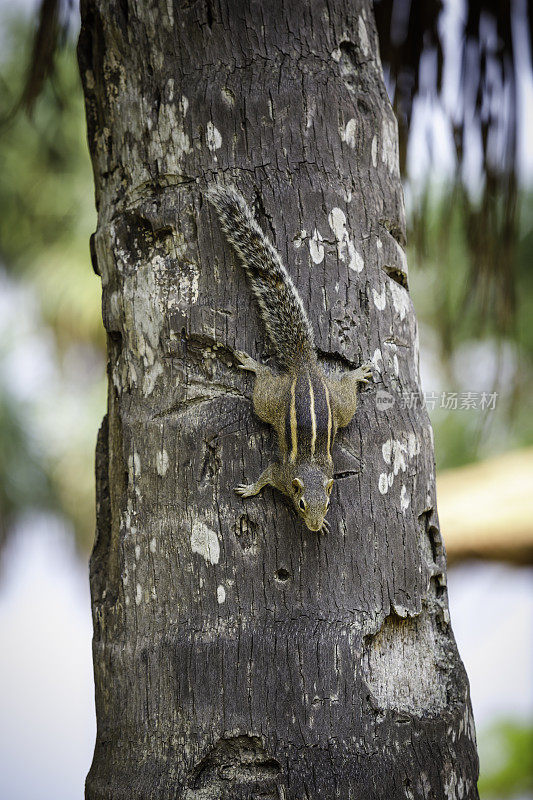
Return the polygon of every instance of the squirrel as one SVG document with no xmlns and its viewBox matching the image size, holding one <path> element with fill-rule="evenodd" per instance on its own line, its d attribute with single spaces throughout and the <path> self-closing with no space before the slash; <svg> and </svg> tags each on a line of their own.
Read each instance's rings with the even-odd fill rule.
<svg viewBox="0 0 533 800">
<path fill-rule="evenodd" d="M 282 374 L 276 374 L 268 367 L 259 363 L 243 352 L 236 352 L 235 356 L 241 369 L 255 373 L 253 404 L 257 417 L 273 426 L 278 438 L 280 460 L 268 466 L 254 483 L 238 485 L 234 490 L 244 498 L 256 495 L 267 485 L 271 485 L 292 500 L 296 511 L 310 531 L 327 533 L 330 525 L 325 518 L 330 504 L 334 473 L 331 449 L 338 429 L 347 426 L 355 414 L 359 384 L 367 383 L 372 374 L 370 366 L 366 364 L 335 379 L 326 375 L 318 363 L 312 327 L 300 297 L 278 253 L 256 221 L 243 196 L 232 186 L 215 184 L 208 188 L 207 198 L 216 210 L 225 236 L 240 258 L 259 306 L 261 316 L 274 348 Z"/>
</svg>

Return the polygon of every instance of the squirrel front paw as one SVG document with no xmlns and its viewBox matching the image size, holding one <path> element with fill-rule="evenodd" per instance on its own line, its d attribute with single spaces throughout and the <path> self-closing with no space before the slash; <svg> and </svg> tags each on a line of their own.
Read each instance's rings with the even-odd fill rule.
<svg viewBox="0 0 533 800">
<path fill-rule="evenodd" d="M 235 357 L 239 364 L 239 368 L 244 370 L 253 372 L 257 372 L 258 363 L 243 351 L 235 351 Z"/>
<path fill-rule="evenodd" d="M 359 382 L 367 384 L 372 377 L 373 377 L 372 366 L 371 364 L 363 364 L 356 370 L 352 374 Z"/>
<path fill-rule="evenodd" d="M 242 497 L 251 497 L 257 493 L 256 489 L 255 484 L 241 484 L 234 488 L 235 492 Z"/>
</svg>

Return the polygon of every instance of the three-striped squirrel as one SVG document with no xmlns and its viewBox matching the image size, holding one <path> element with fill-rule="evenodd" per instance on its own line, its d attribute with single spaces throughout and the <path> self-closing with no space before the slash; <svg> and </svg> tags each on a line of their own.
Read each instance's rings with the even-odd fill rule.
<svg viewBox="0 0 533 800">
<path fill-rule="evenodd" d="M 243 196 L 232 186 L 214 184 L 209 189 L 207 197 L 216 210 L 226 237 L 240 258 L 258 303 L 263 321 L 274 348 L 282 373 L 277 375 L 268 367 L 257 362 L 244 352 L 235 353 L 242 369 L 256 374 L 253 398 L 254 410 L 258 417 L 274 427 L 278 439 L 280 460 L 269 465 L 254 483 L 236 486 L 235 492 L 244 497 L 254 496 L 269 484 L 290 498 L 297 512 L 311 531 L 327 531 L 330 527 L 325 517 L 329 507 L 334 475 L 331 448 L 338 429 L 348 425 L 356 411 L 358 385 L 366 383 L 371 376 L 371 366 L 364 365 L 337 378 L 327 377 L 317 360 L 312 327 L 300 297 L 279 255 L 256 221 Z"/>
</svg>

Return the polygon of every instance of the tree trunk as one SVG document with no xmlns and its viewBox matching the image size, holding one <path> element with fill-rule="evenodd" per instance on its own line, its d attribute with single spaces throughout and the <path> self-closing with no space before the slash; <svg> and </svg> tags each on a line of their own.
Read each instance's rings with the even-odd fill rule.
<svg viewBox="0 0 533 800">
<path fill-rule="evenodd" d="M 448 617 L 445 558 L 436 511 L 432 433 L 420 395 L 416 322 L 407 287 L 404 208 L 398 168 L 396 124 L 384 86 L 370 1 L 287 2 L 83 0 L 79 58 L 86 99 L 89 142 L 95 174 L 98 227 L 92 241 L 93 265 L 103 281 L 103 320 L 108 334 L 109 410 L 97 443 L 97 535 L 91 566 L 98 735 L 85 796 L 91 800 L 351 799 L 476 798 L 477 758 L 467 679 L 456 648 Z M 333 531 L 326 537 L 307 531 L 281 496 L 270 490 L 244 501 L 232 489 L 255 478 L 277 453 L 272 431 L 252 414 L 250 376 L 237 369 L 235 349 L 263 360 L 269 349 L 251 292 L 203 193 L 210 180 L 221 177 L 240 188 L 284 259 L 313 322 L 319 355 L 326 371 L 335 372 L 373 361 L 375 381 L 362 392 L 358 411 L 335 445 L 336 480 L 329 517 Z"/>
</svg>

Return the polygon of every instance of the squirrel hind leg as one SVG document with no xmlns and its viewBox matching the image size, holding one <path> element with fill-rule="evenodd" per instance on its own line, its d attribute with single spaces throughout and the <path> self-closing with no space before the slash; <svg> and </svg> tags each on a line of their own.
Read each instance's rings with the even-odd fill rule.
<svg viewBox="0 0 533 800">
<path fill-rule="evenodd" d="M 364 384 L 368 383 L 372 376 L 371 365 L 365 364 L 358 368 L 345 374 L 339 379 L 331 379 L 327 381 L 328 388 L 331 396 L 333 413 L 336 425 L 339 428 L 346 427 L 352 419 L 356 411 L 357 405 L 357 392 L 360 384 Z"/>
</svg>

